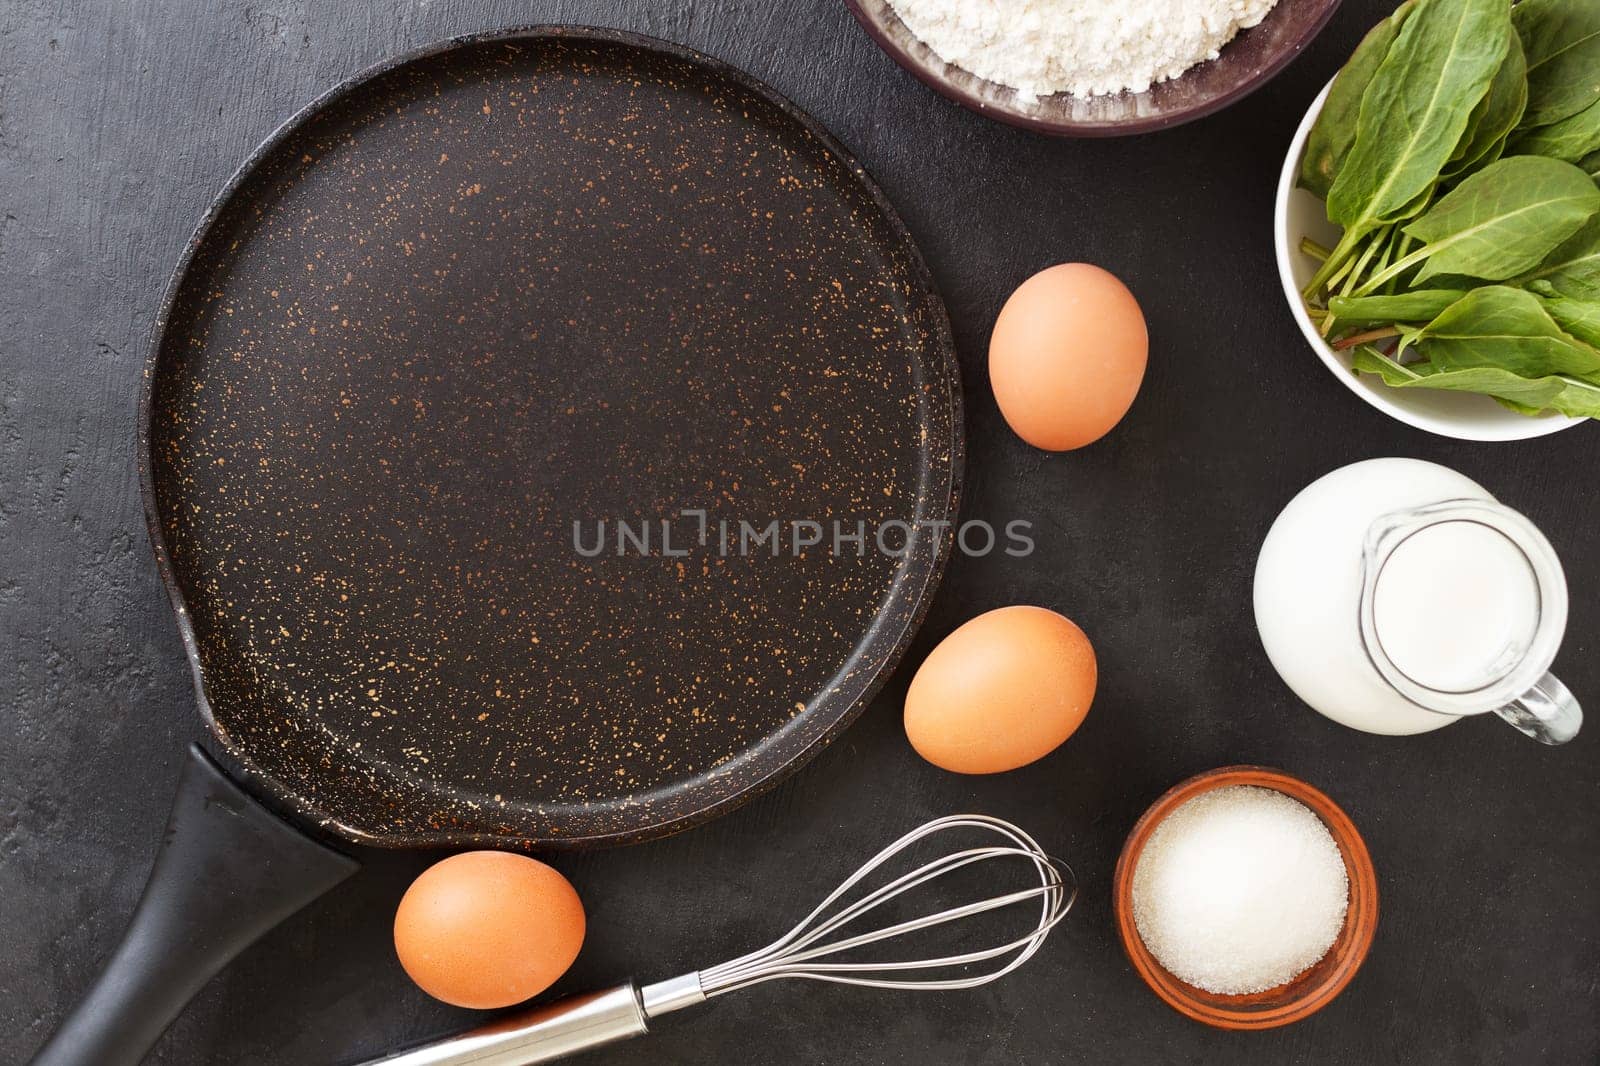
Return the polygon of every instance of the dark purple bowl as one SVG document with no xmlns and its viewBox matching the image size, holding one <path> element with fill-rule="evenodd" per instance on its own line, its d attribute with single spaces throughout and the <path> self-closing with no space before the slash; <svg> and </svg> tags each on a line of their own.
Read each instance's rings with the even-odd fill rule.
<svg viewBox="0 0 1600 1066">
<path fill-rule="evenodd" d="M 987 117 L 1047 134 L 1082 137 L 1120 136 L 1171 127 L 1222 109 L 1265 83 L 1305 48 L 1331 17 L 1341 0 L 1280 0 L 1261 24 L 1238 34 L 1215 60 L 1199 64 L 1177 78 L 1156 85 L 1144 93 L 1083 97 L 1062 93 L 1028 102 L 1020 100 L 1015 90 L 993 83 L 943 61 L 908 29 L 887 0 L 845 0 L 856 17 L 883 50 L 937 92 Z"/>
</svg>

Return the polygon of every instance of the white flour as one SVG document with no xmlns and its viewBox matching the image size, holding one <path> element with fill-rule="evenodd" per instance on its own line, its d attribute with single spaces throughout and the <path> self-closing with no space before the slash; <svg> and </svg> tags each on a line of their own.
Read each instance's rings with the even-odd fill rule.
<svg viewBox="0 0 1600 1066">
<path fill-rule="evenodd" d="M 1010 86 L 1027 99 L 1063 91 L 1083 95 L 1146 91 L 1153 83 L 1176 77 L 1195 64 L 1214 58 L 1238 30 L 1258 24 L 1277 0 L 889 0 L 893 8 L 910 29 L 942 59 L 984 79 Z"/>
</svg>

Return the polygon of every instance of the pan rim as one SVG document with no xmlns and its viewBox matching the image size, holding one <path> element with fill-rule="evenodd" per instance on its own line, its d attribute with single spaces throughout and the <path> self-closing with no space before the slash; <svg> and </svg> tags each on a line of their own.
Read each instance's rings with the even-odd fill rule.
<svg viewBox="0 0 1600 1066">
<path fill-rule="evenodd" d="M 712 820 L 765 793 L 814 758 L 866 709 L 899 665 L 929 611 L 953 547 L 965 467 L 964 403 L 960 368 L 947 309 L 919 246 L 880 186 L 832 132 L 781 93 L 747 71 L 686 46 L 628 30 L 577 24 L 539 23 L 453 35 L 383 59 L 338 82 L 295 111 L 251 151 L 212 198 L 186 242 L 165 287 L 152 322 L 139 398 L 136 443 L 140 493 L 152 552 L 179 630 L 208 747 L 257 798 L 300 827 L 314 828 L 350 843 L 389 848 L 453 847 L 487 845 L 561 850 L 633 843 L 669 836 Z M 346 822 L 260 766 L 218 720 L 208 694 L 195 629 L 163 535 L 151 452 L 155 389 L 168 327 L 197 255 L 238 192 L 288 139 L 333 105 L 377 79 L 399 69 L 455 50 L 493 44 L 568 41 L 628 47 L 689 63 L 768 102 L 836 158 L 874 205 L 906 260 L 929 326 L 930 343 L 924 366 L 946 385 L 950 442 L 946 484 L 928 498 L 946 502 L 923 581 L 911 590 L 902 622 L 879 667 L 860 693 L 808 742 L 738 790 L 646 827 L 559 837 L 525 837 L 478 830 L 377 832 Z"/>
</svg>

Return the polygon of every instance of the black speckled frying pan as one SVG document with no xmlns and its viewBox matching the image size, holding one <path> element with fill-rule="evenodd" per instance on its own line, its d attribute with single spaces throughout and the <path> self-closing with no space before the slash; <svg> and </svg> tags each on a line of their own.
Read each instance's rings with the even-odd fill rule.
<svg viewBox="0 0 1600 1066">
<path fill-rule="evenodd" d="M 720 814 L 802 764 L 853 718 L 903 651 L 938 579 L 950 535 L 924 524 L 901 555 L 877 550 L 902 545 L 906 526 L 954 519 L 962 448 L 959 383 L 946 317 L 912 241 L 872 182 L 818 125 L 750 77 L 677 47 L 613 31 L 544 28 L 455 40 L 384 65 L 331 92 L 283 126 L 234 177 L 192 242 L 160 316 L 145 397 L 143 485 L 157 560 L 175 603 L 209 731 L 249 797 L 203 760 L 187 775 L 148 895 L 108 972 L 38 1062 L 103 1066 L 137 1060 L 196 987 L 254 936 L 347 874 L 352 865 L 255 803 L 340 839 L 368 844 L 550 846 L 635 842 Z M 776 520 L 781 544 L 756 539 Z"/>
</svg>

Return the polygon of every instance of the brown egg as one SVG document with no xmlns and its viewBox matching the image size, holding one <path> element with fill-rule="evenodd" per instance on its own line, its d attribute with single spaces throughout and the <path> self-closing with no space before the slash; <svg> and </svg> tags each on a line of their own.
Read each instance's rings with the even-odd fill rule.
<svg viewBox="0 0 1600 1066">
<path fill-rule="evenodd" d="M 396 913 L 394 931 L 395 948 L 406 973 L 428 994 L 454 1006 L 492 1010 L 519 1003 L 545 990 L 565 972 L 577 956 L 585 935 L 585 913 L 575 889 L 558 871 L 531 858 L 506 852 L 474 851 L 447 858 L 424 871 L 408 889 Z"/>
<path fill-rule="evenodd" d="M 1040 759 L 1064 742 L 1081 724 L 1096 692 L 1097 668 L 1093 647 L 1078 625 L 1054 611 L 1034 606 L 1012 606 L 980 614 L 948 635 L 927 657 L 912 680 L 905 703 L 905 730 L 914 749 L 932 764 L 957 773 L 978 774 L 1008 771 Z"/>
<path fill-rule="evenodd" d="M 1061 451 L 1083 447 L 1108 433 L 1127 413 L 1141 385 L 1148 357 L 1148 334 L 1143 314 L 1133 294 L 1116 277 L 1095 265 L 1072 263 L 1053 266 L 1032 276 L 1014 291 L 1000 312 L 989 341 L 989 374 L 995 398 L 1008 425 L 1026 442 L 1044 450 Z"/>
</svg>

